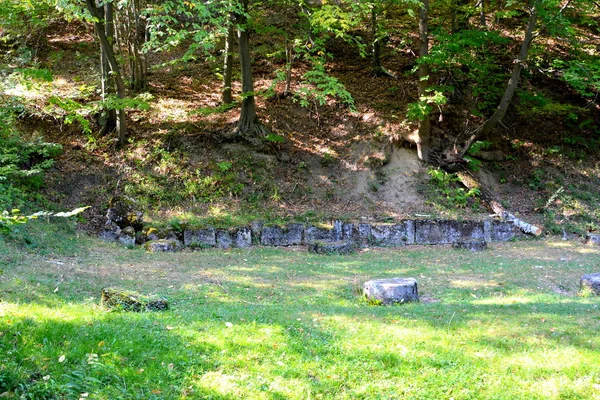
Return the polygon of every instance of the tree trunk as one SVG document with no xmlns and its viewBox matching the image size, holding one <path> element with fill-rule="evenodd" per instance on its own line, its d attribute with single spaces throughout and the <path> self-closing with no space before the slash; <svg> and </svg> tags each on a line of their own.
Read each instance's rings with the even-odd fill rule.
<svg viewBox="0 0 600 400">
<path fill-rule="evenodd" d="M 497 109 L 492 116 L 486 121 L 481 129 L 481 135 L 485 137 L 491 133 L 504 117 L 507 111 L 512 99 L 518 85 L 521 73 L 527 61 L 529 51 L 534 37 L 533 33 L 536 25 L 537 15 L 537 8 L 535 3 L 530 10 L 530 14 L 525 34 L 525 37 L 522 43 L 519 54 L 518 59 L 514 60 L 514 66 L 506 89 Z"/>
<path fill-rule="evenodd" d="M 478 182 L 472 174 L 465 171 L 457 173 L 457 175 L 463 185 L 469 189 L 478 189 L 480 194 L 479 195 L 480 199 L 491 208 L 494 213 L 503 219 L 511 222 L 523 232 L 527 234 L 531 234 L 537 236 L 541 235 L 542 229 L 534 225 L 528 223 L 524 221 L 507 211 L 492 191 Z"/>
<path fill-rule="evenodd" d="M 476 3 L 476 8 L 479 8 L 480 26 L 485 29 L 487 26 L 485 10 L 485 0 L 479 0 L 477 4 Z"/>
<path fill-rule="evenodd" d="M 242 88 L 242 102 L 240 119 L 238 123 L 237 134 L 247 138 L 254 138 L 263 133 L 263 129 L 257 117 L 252 74 L 250 50 L 249 45 L 249 35 L 247 23 L 248 0 L 242 0 L 243 12 L 236 15 L 238 27 L 238 44 L 241 68 Z"/>
<path fill-rule="evenodd" d="M 233 102 L 232 91 L 232 75 L 233 53 L 234 39 L 235 35 L 233 21 L 229 21 L 228 31 L 225 43 L 224 54 L 223 82 L 222 100 L 224 104 L 230 104 Z"/>
<path fill-rule="evenodd" d="M 101 47 L 100 51 L 101 59 L 101 94 L 102 100 L 106 100 L 109 94 L 115 93 L 115 82 L 110 73 L 110 69 L 106 55 Z M 100 133 L 104 135 L 108 134 L 117 128 L 117 116 L 115 110 L 107 109 L 102 110 L 100 125 Z M 105 32 L 108 40 L 112 42 L 114 36 L 113 11 L 113 7 L 111 3 L 107 3 L 97 12 L 104 14 L 105 26 Z"/>
<path fill-rule="evenodd" d="M 110 69 L 111 74 L 115 81 L 117 89 L 117 95 L 120 99 L 125 98 L 126 89 L 122 77 L 119 66 L 116 60 L 112 46 L 112 44 L 107 37 L 106 33 L 106 29 L 103 16 L 99 14 L 98 9 L 96 8 L 94 0 L 86 0 L 86 6 L 91 15 L 95 18 L 94 27 L 100 43 L 101 49 L 104 54 Z M 125 143 L 127 132 L 125 112 L 122 108 L 118 112 L 117 122 L 118 144 L 121 145 Z"/>
<path fill-rule="evenodd" d="M 292 68 L 294 57 L 293 50 L 293 46 L 286 37 L 286 49 L 285 47 L 286 55 L 286 78 L 283 96 L 286 97 L 290 95 L 291 89 L 292 72 Z"/>
<path fill-rule="evenodd" d="M 476 139 L 489 136 L 504 117 L 512 100 L 514 94 L 518 85 L 521 73 L 526 64 L 528 53 L 534 38 L 534 31 L 536 26 L 537 16 L 537 5 L 535 2 L 530 9 L 530 13 L 524 39 L 522 43 L 518 57 L 514 62 L 513 69 L 507 87 L 499 104 L 495 112 L 480 128 L 475 131 L 467 141 L 463 148 L 456 156 L 456 160 L 462 160 L 462 159 Z"/>
<path fill-rule="evenodd" d="M 418 131 L 416 139 L 417 151 L 418 158 L 428 163 L 431 143 L 431 127 L 429 113 L 419 123 Z M 428 20 L 429 0 L 422 0 L 422 6 L 419 15 L 419 35 L 420 49 L 419 56 L 422 58 L 428 55 L 429 42 L 428 37 Z M 429 75 L 429 66 L 422 61 L 419 65 L 418 74 L 419 81 L 418 86 L 418 94 L 419 100 L 426 95 L 426 91 L 428 87 Z"/>
<path fill-rule="evenodd" d="M 377 75 L 382 72 L 381 53 L 381 44 L 377 34 L 377 14 L 378 10 L 374 2 L 371 6 L 371 25 L 372 47 L 372 64 L 373 72 Z"/>
</svg>

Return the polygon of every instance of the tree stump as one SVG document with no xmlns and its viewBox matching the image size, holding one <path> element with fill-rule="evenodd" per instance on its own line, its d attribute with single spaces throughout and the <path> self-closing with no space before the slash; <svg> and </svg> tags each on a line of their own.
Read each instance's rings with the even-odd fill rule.
<svg viewBox="0 0 600 400">
<path fill-rule="evenodd" d="M 380 304 L 388 305 L 396 303 L 415 302 L 419 301 L 417 282 L 414 278 L 391 278 L 389 279 L 372 280 L 364 283 L 363 288 L 364 296 L 370 301 Z"/>
</svg>

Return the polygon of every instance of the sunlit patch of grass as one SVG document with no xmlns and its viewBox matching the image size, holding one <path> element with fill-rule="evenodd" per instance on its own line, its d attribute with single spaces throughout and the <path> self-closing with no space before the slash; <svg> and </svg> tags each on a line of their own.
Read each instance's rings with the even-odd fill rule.
<svg viewBox="0 0 600 400">
<path fill-rule="evenodd" d="M 99 398 L 223 398 L 292 399 L 321 398 L 359 399 L 384 398 L 490 398 L 499 399 L 594 398 L 593 385 L 600 385 L 598 303 L 598 298 L 569 296 L 553 292 L 548 285 L 556 281 L 566 285 L 598 264 L 599 253 L 582 253 L 583 244 L 561 247 L 543 241 L 497 245 L 493 251 L 472 255 L 435 246 L 371 251 L 347 256 L 319 256 L 299 251 L 265 248 L 226 251 L 206 250 L 191 253 L 149 254 L 83 238 L 67 252 L 39 254 L 42 247 L 56 242 L 43 237 L 33 251 L 5 241 L 6 251 L 0 253 L 5 265 L 0 295 L 0 349 L 0 383 L 0 390 L 18 395 L 45 393 L 75 399 L 83 393 Z M 411 275 L 419 281 L 420 294 L 439 298 L 439 303 L 416 303 L 387 307 L 370 305 L 361 298 L 360 287 L 366 279 Z M 97 305 L 100 288 L 108 285 L 166 297 L 172 305 L 170 311 L 137 313 L 109 312 Z M 558 265 L 538 258 L 570 259 Z"/>
</svg>

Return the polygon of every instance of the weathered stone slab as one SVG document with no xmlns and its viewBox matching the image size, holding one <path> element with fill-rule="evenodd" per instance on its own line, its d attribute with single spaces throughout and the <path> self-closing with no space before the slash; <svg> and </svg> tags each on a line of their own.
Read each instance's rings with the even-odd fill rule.
<svg viewBox="0 0 600 400">
<path fill-rule="evenodd" d="M 180 244 L 177 240 L 160 239 L 153 241 L 149 241 L 144 244 L 145 249 L 150 252 L 173 252 L 177 250 Z"/>
<path fill-rule="evenodd" d="M 344 223 L 342 226 L 342 240 L 349 242 L 352 242 L 358 240 L 358 227 L 356 224 L 352 223 Z"/>
<path fill-rule="evenodd" d="M 121 228 L 116 224 L 112 222 L 107 222 L 104 227 L 102 231 L 100 232 L 99 237 L 103 240 L 111 242 L 117 242 L 121 233 Z"/>
<path fill-rule="evenodd" d="M 403 246 L 409 244 L 414 244 L 414 221 L 404 221 L 403 223 L 397 224 L 387 224 L 373 225 L 371 231 L 371 242 L 376 245 L 383 246 Z"/>
<path fill-rule="evenodd" d="M 184 230 L 184 245 L 194 247 L 215 247 L 217 243 L 216 242 L 216 230 L 213 228 L 204 228 L 206 229 L 190 230 Z"/>
<path fill-rule="evenodd" d="M 468 241 L 464 242 L 456 242 L 452 244 L 452 247 L 458 249 L 468 250 L 474 252 L 480 252 L 486 249 L 487 247 L 487 242 L 483 241 Z"/>
<path fill-rule="evenodd" d="M 428 220 L 417 220 L 415 223 L 415 243 L 422 245 L 447 244 L 464 241 L 484 241 L 484 226 L 483 222 L 471 221 Z"/>
<path fill-rule="evenodd" d="M 359 240 L 366 242 L 371 240 L 372 227 L 370 224 L 366 223 L 361 223 L 359 224 L 358 225 L 358 236 Z"/>
<path fill-rule="evenodd" d="M 599 273 L 595 273 L 583 275 L 580 280 L 580 285 L 581 289 L 586 289 L 591 290 L 592 294 L 600 295 L 600 271 Z"/>
<path fill-rule="evenodd" d="M 243 227 L 238 229 L 234 237 L 234 246 L 240 248 L 249 248 L 252 244 L 252 232 L 251 228 L 247 227 Z"/>
<path fill-rule="evenodd" d="M 169 309 L 169 305 L 166 299 L 162 298 L 149 298 L 136 293 L 114 288 L 104 288 L 101 292 L 101 304 L 107 308 L 125 311 L 130 311 L 139 312 L 144 310 L 149 311 L 163 311 Z"/>
<path fill-rule="evenodd" d="M 252 238 L 253 239 L 255 243 L 253 244 L 259 244 L 259 243 L 264 225 L 262 221 L 252 221 L 250 225 L 251 232 Z"/>
<path fill-rule="evenodd" d="M 414 278 L 392 278 L 386 279 L 372 280 L 364 283 L 363 288 L 364 296 L 371 301 L 379 302 L 385 305 L 415 301 L 419 301 L 417 282 Z"/>
<path fill-rule="evenodd" d="M 332 225 L 310 225 L 305 228 L 304 237 L 305 243 L 309 244 L 313 243 L 317 241 L 328 242 L 336 242 L 342 240 L 343 234 L 343 223 L 340 221 L 334 221 Z"/>
<path fill-rule="evenodd" d="M 585 244 L 591 244 L 600 245 L 600 234 L 591 233 L 587 233 L 589 234 L 586 234 Z"/>
<path fill-rule="evenodd" d="M 304 225 L 300 224 L 290 224 L 285 227 L 277 226 L 264 226 L 261 233 L 261 244 L 267 246 L 282 246 L 301 245 L 303 240 Z"/>
<path fill-rule="evenodd" d="M 515 226 L 513 222 L 507 221 L 491 221 L 490 232 L 490 241 L 497 242 L 503 242 L 511 240 L 518 236 L 522 235 L 521 234 L 520 230 Z"/>
<path fill-rule="evenodd" d="M 337 241 L 339 242 L 326 242 L 316 241 L 308 246 L 308 252 L 319 254 L 341 254 L 343 255 L 352 253 L 356 250 L 353 244 L 349 242 Z"/>
<path fill-rule="evenodd" d="M 233 236 L 235 233 L 233 233 L 227 230 L 218 229 L 216 232 L 216 246 L 219 248 L 224 249 L 231 248 L 233 245 L 234 241 Z"/>
</svg>

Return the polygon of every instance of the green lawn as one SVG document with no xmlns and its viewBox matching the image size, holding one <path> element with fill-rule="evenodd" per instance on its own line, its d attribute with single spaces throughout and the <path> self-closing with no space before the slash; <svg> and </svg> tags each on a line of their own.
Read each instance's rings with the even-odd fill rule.
<svg viewBox="0 0 600 400">
<path fill-rule="evenodd" d="M 600 270 L 600 248 L 562 241 L 532 241 L 497 244 L 484 253 L 474 254 L 445 247 L 412 247 L 404 249 L 374 249 L 350 256 L 321 256 L 308 254 L 302 249 L 209 250 L 171 254 L 150 254 L 105 243 L 38 223 L 27 236 L 26 247 L 0 238 L 0 397 L 12 398 L 177 399 L 184 398 L 221 399 L 600 399 L 600 299 L 578 296 L 580 275 Z M 423 302 L 390 307 L 371 306 L 360 297 L 362 283 L 370 278 L 416 277 Z M 173 306 L 168 312 L 108 312 L 99 305 L 100 289 L 108 285 L 147 294 L 165 296 Z"/>
</svg>

